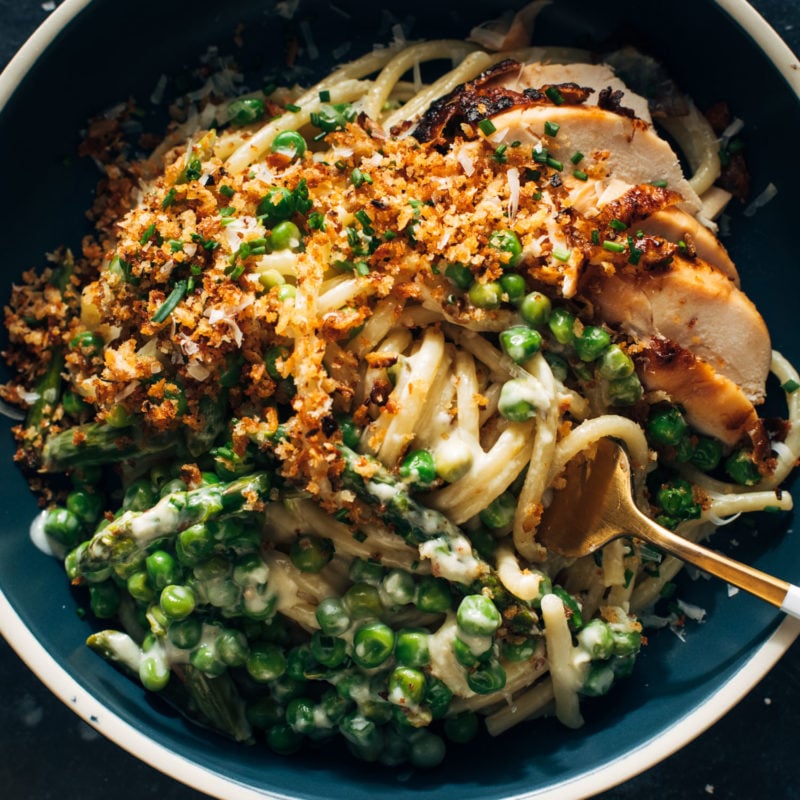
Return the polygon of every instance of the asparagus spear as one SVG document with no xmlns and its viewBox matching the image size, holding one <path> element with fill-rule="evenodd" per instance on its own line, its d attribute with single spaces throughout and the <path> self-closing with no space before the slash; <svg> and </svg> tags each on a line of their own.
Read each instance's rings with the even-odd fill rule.
<svg viewBox="0 0 800 800">
<path fill-rule="evenodd" d="M 506 590 L 493 567 L 476 552 L 463 532 L 442 513 L 421 504 L 411 495 L 408 484 L 399 480 L 376 459 L 360 454 L 343 445 L 339 448 L 345 464 L 341 477 L 343 484 L 365 502 L 379 507 L 379 513 L 406 542 L 420 548 L 420 554 L 431 559 L 435 573 L 480 592 L 486 589 L 500 610 L 525 605 Z"/>
<path fill-rule="evenodd" d="M 32 470 L 39 469 L 43 460 L 43 443 L 46 439 L 47 431 L 61 392 L 62 379 L 61 375 L 64 364 L 63 352 L 55 348 L 51 353 L 50 363 L 35 389 L 38 398 L 28 410 L 21 438 L 21 451 L 25 465 Z"/>
<path fill-rule="evenodd" d="M 231 513 L 244 509 L 248 504 L 267 500 L 270 488 L 269 476 L 262 472 L 243 477 L 226 484 L 214 484 L 187 491 L 179 491 L 168 494 L 152 507 L 142 512 L 127 511 L 100 530 L 87 542 L 79 546 L 77 557 L 78 574 L 87 575 L 111 565 L 128 563 L 141 555 L 150 543 L 159 538 L 174 535 L 197 523 L 202 523 L 222 513 Z"/>
<path fill-rule="evenodd" d="M 63 472 L 73 467 L 105 464 L 117 462 L 134 456 L 143 457 L 166 454 L 179 449 L 179 439 L 174 433 L 145 437 L 133 427 L 121 428 L 98 422 L 92 422 L 81 425 L 74 426 L 48 438 L 44 446 L 42 456 L 41 471 L 51 473 Z"/>
</svg>

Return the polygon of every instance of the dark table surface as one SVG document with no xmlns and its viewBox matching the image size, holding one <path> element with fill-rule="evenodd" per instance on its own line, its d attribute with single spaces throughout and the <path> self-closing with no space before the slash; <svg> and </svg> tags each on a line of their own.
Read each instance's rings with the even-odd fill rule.
<svg viewBox="0 0 800 800">
<path fill-rule="evenodd" d="M 0 798 L 7 800 L 97 800 L 106 796 L 119 800 L 203 800 L 205 796 L 167 778 L 103 738 L 56 699 L 25 666 L 0 637 L 0 684 L 4 687 L 0 707 Z M 626 800 L 657 795 L 662 800 L 710 797 L 743 800 L 800 798 L 800 752 L 800 642 L 796 642 L 773 670 L 736 708 L 687 747 L 647 772 L 600 796 L 595 800 Z M 57 3 L 38 0 L 0 0 L 0 69 L 4 65 Z M 797 0 L 751 0 L 753 4 L 796 52 L 800 54 L 800 7 Z"/>
</svg>

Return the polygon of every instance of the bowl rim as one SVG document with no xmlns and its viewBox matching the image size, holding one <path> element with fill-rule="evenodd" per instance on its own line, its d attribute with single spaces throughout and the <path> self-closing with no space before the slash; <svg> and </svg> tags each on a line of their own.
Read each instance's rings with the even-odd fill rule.
<svg viewBox="0 0 800 800">
<path fill-rule="evenodd" d="M 0 587 L 0 633 L 25 664 L 54 695 L 88 724 L 125 751 L 171 778 L 221 800 L 294 800 L 292 796 L 246 785 L 183 756 L 151 738 L 104 705 L 70 675 L 35 637 Z M 510 796 L 505 800 L 578 800 L 612 788 L 656 765 L 695 739 L 727 713 L 753 689 L 776 664 L 800 634 L 800 620 L 786 617 L 730 678 L 693 710 L 662 731 L 660 736 L 591 771 L 543 789 Z M 95 0 L 64 0 L 37 28 L 0 73 L 0 113 L 40 57 L 75 17 Z M 745 0 L 712 0 L 740 26 L 772 63 L 800 101 L 800 60 L 758 11 Z"/>
</svg>

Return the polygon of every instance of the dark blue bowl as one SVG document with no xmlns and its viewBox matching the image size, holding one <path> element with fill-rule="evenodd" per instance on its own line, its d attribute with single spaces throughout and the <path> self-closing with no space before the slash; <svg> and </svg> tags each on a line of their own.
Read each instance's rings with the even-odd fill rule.
<svg viewBox="0 0 800 800">
<path fill-rule="evenodd" d="M 700 580 L 683 586 L 682 596 L 708 610 L 707 622 L 689 627 L 685 643 L 666 630 L 651 636 L 634 678 L 617 687 L 610 696 L 584 705 L 586 727 L 572 732 L 551 721 L 524 724 L 497 741 L 487 737 L 455 751 L 443 767 L 430 772 L 394 771 L 353 761 L 342 749 L 328 746 L 307 757 L 283 759 L 260 747 L 241 747 L 189 725 L 83 646 L 91 624 L 79 618 L 60 564 L 34 548 L 27 529 L 38 508 L 13 460 L 9 420 L 0 420 L 0 630 L 16 650 L 58 696 L 111 739 L 171 776 L 221 798 L 289 797 L 334 800 L 410 800 L 420 795 L 470 800 L 518 797 L 580 797 L 621 782 L 681 747 L 733 706 L 777 660 L 799 631 L 772 608 L 742 593 L 730 598 L 721 583 Z M 97 176 L 91 164 L 72 159 L 86 118 L 132 93 L 144 106 L 160 75 L 183 75 L 211 43 L 234 54 L 244 68 L 260 76 L 281 66 L 285 36 L 306 20 L 321 56 L 310 65 L 322 74 L 334 61 L 332 50 L 349 40 L 353 55 L 388 37 L 389 20 L 410 22 L 409 37 L 465 36 L 474 23 L 496 16 L 506 3 L 465 1 L 431 7 L 412 0 L 365 8 L 356 0 L 335 3 L 301 2 L 293 21 L 274 13 L 271 4 L 244 1 L 66 0 L 0 78 L 0 149 L 5 190 L 0 193 L 0 216 L 5 228 L 0 297 L 7 298 L 11 284 L 23 269 L 43 263 L 43 253 L 64 243 L 77 247 L 88 227 L 84 217 Z M 660 58 L 701 108 L 724 98 L 744 121 L 755 194 L 773 182 L 779 194 L 752 218 L 734 208 L 726 243 L 741 272 L 744 286 L 765 315 L 777 349 L 800 364 L 794 305 L 800 291 L 794 239 L 798 214 L 792 191 L 800 182 L 800 164 L 794 154 L 800 122 L 797 61 L 745 3 L 684 0 L 656 4 L 625 0 L 609 3 L 562 0 L 541 13 L 536 41 L 592 47 L 610 39 L 638 43 Z M 800 547 L 791 535 L 793 516 L 761 516 L 754 528 L 738 528 L 732 555 L 794 582 L 800 581 Z M 234 44 L 234 29 L 245 22 L 243 45 Z M 716 535 L 715 545 L 725 548 L 729 527 Z"/>
</svg>

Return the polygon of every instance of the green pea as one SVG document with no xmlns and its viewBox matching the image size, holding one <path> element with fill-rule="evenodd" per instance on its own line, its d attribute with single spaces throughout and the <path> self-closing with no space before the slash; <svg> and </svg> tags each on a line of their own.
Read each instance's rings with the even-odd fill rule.
<svg viewBox="0 0 800 800">
<path fill-rule="evenodd" d="M 469 711 L 465 711 L 446 718 L 444 722 L 444 731 L 447 737 L 452 741 L 458 743 L 465 743 L 470 741 L 477 736 L 479 729 L 479 721 L 476 713 Z"/>
<path fill-rule="evenodd" d="M 282 302 L 286 302 L 295 299 L 297 294 L 297 290 L 295 286 L 287 283 L 280 286 L 277 292 L 277 299 Z"/>
<path fill-rule="evenodd" d="M 353 659 L 360 666 L 364 668 L 373 668 L 381 665 L 390 657 L 394 649 L 395 639 L 394 631 L 387 625 L 378 621 L 365 623 L 356 630 L 353 640 Z"/>
<path fill-rule="evenodd" d="M 600 357 L 603 353 L 611 344 L 611 338 L 609 333 L 601 327 L 593 326 L 586 326 L 581 334 L 574 339 L 574 345 L 578 356 L 582 361 L 587 362 L 593 361 Z"/>
<path fill-rule="evenodd" d="M 155 598 L 155 592 L 150 582 L 148 574 L 145 570 L 139 570 L 130 575 L 127 579 L 126 584 L 128 593 L 137 601 L 141 603 L 149 603 Z"/>
<path fill-rule="evenodd" d="M 522 246 L 518 236 L 514 231 L 507 229 L 492 232 L 489 238 L 489 246 L 504 253 L 508 254 L 508 258 L 504 262 L 505 267 L 512 268 L 517 267 L 522 258 Z"/>
<path fill-rule="evenodd" d="M 303 735 L 297 732 L 287 722 L 279 722 L 268 729 L 266 740 L 268 745 L 274 752 L 280 755 L 290 755 L 299 751 L 302 746 L 303 740 Z"/>
<path fill-rule="evenodd" d="M 271 683 L 269 689 L 272 696 L 277 702 L 285 705 L 296 697 L 300 697 L 307 693 L 308 683 L 305 678 L 297 679 L 292 677 L 286 672 Z"/>
<path fill-rule="evenodd" d="M 305 152 L 307 148 L 307 144 L 303 136 L 296 131 L 290 130 L 286 130 L 276 135 L 271 144 L 270 150 L 274 153 L 279 153 L 288 156 L 293 160 L 302 156 Z"/>
<path fill-rule="evenodd" d="M 383 581 L 385 574 L 385 569 L 379 562 L 355 557 L 351 563 L 348 571 L 349 579 L 355 583 L 363 583 L 378 587 Z"/>
<path fill-rule="evenodd" d="M 110 619 L 118 613 L 121 597 L 119 589 L 113 581 L 109 580 L 100 583 L 94 584 L 89 587 L 90 599 L 90 606 L 94 615 L 100 619 Z"/>
<path fill-rule="evenodd" d="M 507 639 L 502 641 L 501 651 L 504 659 L 511 662 L 521 662 L 531 659 L 537 651 L 537 640 L 532 637 L 526 637 L 516 641 Z"/>
<path fill-rule="evenodd" d="M 682 519 L 699 518 L 701 510 L 700 506 L 694 501 L 692 487 L 688 482 L 682 479 L 676 479 L 661 486 L 656 493 L 656 502 L 666 514 Z"/>
<path fill-rule="evenodd" d="M 525 297 L 526 287 L 525 279 L 521 275 L 514 273 L 507 273 L 500 277 L 500 284 L 508 302 L 515 304 L 520 304 Z"/>
<path fill-rule="evenodd" d="M 256 682 L 266 682 L 273 681 L 281 676 L 286 671 L 287 663 L 286 658 L 281 648 L 274 644 L 268 643 L 255 643 L 251 648 L 244 664 L 248 673 Z"/>
<path fill-rule="evenodd" d="M 717 440 L 706 437 L 700 437 L 694 447 L 690 459 L 691 463 L 703 472 L 709 472 L 717 467 L 721 460 L 723 451 L 721 443 Z"/>
<path fill-rule="evenodd" d="M 263 586 L 267 584 L 269 573 L 269 567 L 258 553 L 248 553 L 239 557 L 235 562 L 232 577 L 235 584 L 243 588 Z"/>
<path fill-rule="evenodd" d="M 676 407 L 670 407 L 653 414 L 648 421 L 646 427 L 646 436 L 651 443 L 657 445 L 677 445 L 688 429 L 688 425 L 682 413 Z"/>
<path fill-rule="evenodd" d="M 590 666 L 583 684 L 580 690 L 581 694 L 590 697 L 598 697 L 607 694 L 613 684 L 615 677 L 613 670 L 607 663 L 598 663 Z"/>
<path fill-rule="evenodd" d="M 323 632 L 328 635 L 335 636 L 344 633 L 350 627 L 351 621 L 343 603 L 339 598 L 333 597 L 322 599 L 318 605 L 315 612 L 315 616 Z"/>
<path fill-rule="evenodd" d="M 452 651 L 458 663 L 468 669 L 477 666 L 481 659 L 474 653 L 469 645 L 461 639 L 457 637 L 452 641 Z"/>
<path fill-rule="evenodd" d="M 553 336 L 561 344 L 571 344 L 575 338 L 574 327 L 576 319 L 573 314 L 562 308 L 556 308 L 551 311 L 548 321 L 548 326 Z"/>
<path fill-rule="evenodd" d="M 380 616 L 383 611 L 383 607 L 378 589 L 374 586 L 364 583 L 356 583 L 351 586 L 344 595 L 344 605 L 352 619 L 360 619 Z"/>
<path fill-rule="evenodd" d="M 320 106 L 319 111 L 311 113 L 310 118 L 311 124 L 319 128 L 326 133 L 343 129 L 347 123 L 355 119 L 356 113 L 350 103 L 339 103 L 333 104 L 325 103 Z"/>
<path fill-rule="evenodd" d="M 72 469 L 69 474 L 72 485 L 77 489 L 83 489 L 87 490 L 91 489 L 99 484 L 103 475 L 103 468 L 99 465 L 82 465 Z"/>
<path fill-rule="evenodd" d="M 499 307 L 502 301 L 502 297 L 503 293 L 501 285 L 497 282 L 489 282 L 485 283 L 475 282 L 470 288 L 468 292 L 468 297 L 471 304 L 477 308 L 489 310 L 495 309 Z"/>
<path fill-rule="evenodd" d="M 336 417 L 337 422 L 341 433 L 343 442 L 345 446 L 351 449 L 357 449 L 360 444 L 360 440 L 361 432 L 358 426 L 353 422 L 352 417 L 342 414 Z"/>
<path fill-rule="evenodd" d="M 216 651 L 222 662 L 231 667 L 238 667 L 246 664 L 249 653 L 249 649 L 247 640 L 244 634 L 240 631 L 228 628 L 225 628 L 217 637 L 215 644 Z"/>
<path fill-rule="evenodd" d="M 169 584 L 162 589 L 159 600 L 159 604 L 168 618 L 175 620 L 180 620 L 185 618 L 191 614 L 194 610 L 196 605 L 196 600 L 193 590 L 187 586 L 179 584 Z"/>
<path fill-rule="evenodd" d="M 752 453 L 745 449 L 740 449 L 732 453 L 725 461 L 725 469 L 730 478 L 736 483 L 745 486 L 752 486 L 759 482 L 761 476 L 757 466 L 753 460 Z"/>
<path fill-rule="evenodd" d="M 440 719 L 446 715 L 453 697 L 453 693 L 444 682 L 432 675 L 431 674 L 428 678 L 424 700 L 424 704 L 428 707 L 431 712 L 433 719 Z"/>
<path fill-rule="evenodd" d="M 390 571 L 383 580 L 379 590 L 383 603 L 388 606 L 400 607 L 413 602 L 416 590 L 416 585 L 413 576 L 403 570 L 395 568 Z"/>
<path fill-rule="evenodd" d="M 427 665 L 430 661 L 429 643 L 430 633 L 424 628 L 417 629 L 404 629 L 397 632 L 395 648 L 395 658 L 400 665 L 411 667 L 419 667 Z"/>
<path fill-rule="evenodd" d="M 167 633 L 169 639 L 172 644 L 181 649 L 190 650 L 198 645 L 202 636 L 202 623 L 195 617 L 190 616 L 184 619 L 172 622 L 169 627 Z"/>
<path fill-rule="evenodd" d="M 82 537 L 82 524 L 78 516 L 67 508 L 55 507 L 46 510 L 44 518 L 44 532 L 47 536 L 68 547 L 75 547 Z"/>
<path fill-rule="evenodd" d="M 445 269 L 445 276 L 449 279 L 459 288 L 465 291 L 469 289 L 473 284 L 475 279 L 471 270 L 462 264 L 458 263 L 449 263 Z"/>
<path fill-rule="evenodd" d="M 189 663 L 198 670 L 211 677 L 219 676 L 225 672 L 226 668 L 225 664 L 218 658 L 215 646 L 211 643 L 201 643 L 190 652 L 189 657 Z"/>
<path fill-rule="evenodd" d="M 324 666 L 330 668 L 335 668 L 343 664 L 347 658 L 346 648 L 346 644 L 344 640 L 335 636 L 331 636 L 320 631 L 316 631 L 312 636 L 309 646 L 312 654 L 317 661 Z"/>
<path fill-rule="evenodd" d="M 142 658 L 139 668 L 139 677 L 143 686 L 150 691 L 159 691 L 165 687 L 169 681 L 170 673 L 169 669 L 162 659 L 152 656 Z"/>
<path fill-rule="evenodd" d="M 286 721 L 296 732 L 306 734 L 310 733 L 315 728 L 314 702 L 307 698 L 294 698 L 288 705 L 286 709 Z"/>
<path fill-rule="evenodd" d="M 626 625 L 619 623 L 610 623 L 609 627 L 611 631 L 613 639 L 613 654 L 616 656 L 628 656 L 638 653 L 641 648 L 642 638 L 641 632 L 636 630 L 632 630 Z"/>
<path fill-rule="evenodd" d="M 452 597 L 449 585 L 445 580 L 431 576 L 425 576 L 419 581 L 414 602 L 418 609 L 425 613 L 444 613 L 452 608 Z"/>
<path fill-rule="evenodd" d="M 599 372 L 601 376 L 609 380 L 623 379 L 632 375 L 634 371 L 634 363 L 630 356 L 626 353 L 617 345 L 610 345 L 602 354 L 600 358 L 599 368 Z"/>
<path fill-rule="evenodd" d="M 334 545 L 330 539 L 305 534 L 296 538 L 290 547 L 290 557 L 294 566 L 302 572 L 311 573 L 318 573 L 332 560 L 334 553 Z"/>
<path fill-rule="evenodd" d="M 257 207 L 256 212 L 259 218 L 270 224 L 277 223 L 284 220 L 288 220 L 295 212 L 295 205 L 293 196 L 291 191 L 284 187 L 272 187 L 260 201 Z"/>
<path fill-rule="evenodd" d="M 608 394 L 609 400 L 613 405 L 622 406 L 631 406 L 638 402 L 643 396 L 643 388 L 638 376 L 635 373 L 627 377 L 608 381 Z"/>
<path fill-rule="evenodd" d="M 399 468 L 399 475 L 413 484 L 422 488 L 427 488 L 436 481 L 436 467 L 434 457 L 430 451 L 423 449 L 419 449 L 410 452 L 402 461 Z"/>
<path fill-rule="evenodd" d="M 286 655 L 286 673 L 296 680 L 307 680 L 310 675 L 318 670 L 319 666 L 314 657 L 309 644 L 305 643 L 290 649 Z"/>
<path fill-rule="evenodd" d="M 406 666 L 398 666 L 393 669 L 389 676 L 388 683 L 388 698 L 391 703 L 404 707 L 420 705 L 424 697 L 426 685 L 426 678 L 424 673 L 418 669 Z"/>
<path fill-rule="evenodd" d="M 158 496 L 155 488 L 148 479 L 139 479 L 130 484 L 125 491 L 122 503 L 123 510 L 140 511 L 145 510 L 153 506 L 157 500 Z"/>
<path fill-rule="evenodd" d="M 511 422 L 525 422 L 533 418 L 537 411 L 529 384 L 525 379 L 511 379 L 502 386 L 498 403 L 498 411 L 503 417 Z"/>
<path fill-rule="evenodd" d="M 409 754 L 409 761 L 412 766 L 419 768 L 432 768 L 439 765 L 443 761 L 446 751 L 446 746 L 442 738 L 426 730 L 419 730 L 411 740 Z"/>
<path fill-rule="evenodd" d="M 369 761 L 375 761 L 383 748 L 383 732 L 373 721 L 368 719 L 357 710 L 345 716 L 340 723 L 339 728 L 340 732 L 349 742 L 358 756 L 364 760 Z"/>
<path fill-rule="evenodd" d="M 506 673 L 501 664 L 497 660 L 493 659 L 484 663 L 480 663 L 474 670 L 467 672 L 467 682 L 470 688 L 477 694 L 490 694 L 499 691 L 504 688 L 506 681 Z"/>
<path fill-rule="evenodd" d="M 578 643 L 585 652 L 594 660 L 600 659 L 604 660 L 609 658 L 613 654 L 614 640 L 611 630 L 606 622 L 598 618 L 593 618 L 577 634 Z"/>
<path fill-rule="evenodd" d="M 502 349 L 516 364 L 524 364 L 540 350 L 542 343 L 542 338 L 539 332 L 526 326 L 514 326 L 500 333 L 499 338 Z"/>
<path fill-rule="evenodd" d="M 66 502 L 66 508 L 73 514 L 83 523 L 89 525 L 96 524 L 102 512 L 103 503 L 103 499 L 101 495 L 84 489 L 75 489 L 67 495 Z"/>
<path fill-rule="evenodd" d="M 248 721 L 253 727 L 257 728 L 266 729 L 283 721 L 284 719 L 284 709 L 274 698 L 269 695 L 263 695 L 247 703 L 245 714 Z"/>
<path fill-rule="evenodd" d="M 266 107 L 264 101 L 256 97 L 247 97 L 234 100 L 228 105 L 227 110 L 228 118 L 233 125 L 240 126 L 251 124 L 262 119 L 266 112 Z"/>
<path fill-rule="evenodd" d="M 555 379 L 563 383 L 567 378 L 569 374 L 569 366 L 567 361 L 561 356 L 546 350 L 543 355 L 552 372 Z"/>
<path fill-rule="evenodd" d="M 502 623 L 502 617 L 491 599 L 481 594 L 466 595 L 459 605 L 456 616 L 459 629 L 468 636 L 492 636 Z"/>
<path fill-rule="evenodd" d="M 270 232 L 268 241 L 271 251 L 278 251 L 290 249 L 295 251 L 299 249 L 302 239 L 301 233 L 297 225 L 289 220 L 283 220 L 275 225 Z M 289 284 L 283 284 L 284 287 Z"/>
<path fill-rule="evenodd" d="M 614 673 L 615 677 L 629 677 L 632 673 L 635 665 L 636 657 L 636 653 L 632 653 L 625 655 L 615 655 L 607 662 Z"/>
<path fill-rule="evenodd" d="M 177 583 L 180 577 L 180 569 L 174 557 L 169 553 L 163 550 L 156 550 L 146 557 L 145 565 L 151 584 L 155 590 L 160 591 L 170 584 Z"/>
<path fill-rule="evenodd" d="M 202 523 L 197 523 L 182 531 L 177 537 L 175 543 L 175 550 L 178 560 L 185 566 L 194 566 L 210 556 L 215 546 L 214 538 L 206 525 Z"/>
<path fill-rule="evenodd" d="M 488 506 L 481 511 L 479 516 L 482 523 L 489 528 L 497 530 L 506 527 L 512 523 L 515 515 L 517 502 L 516 498 L 512 492 L 506 491 L 490 502 Z"/>
<path fill-rule="evenodd" d="M 519 309 L 520 314 L 525 322 L 530 325 L 537 328 L 546 324 L 549 320 L 551 312 L 551 301 L 547 296 L 537 290 L 525 295 L 520 304 Z"/>
</svg>

